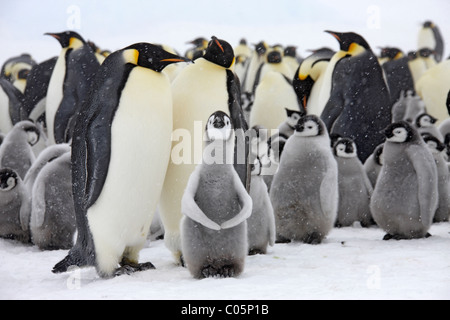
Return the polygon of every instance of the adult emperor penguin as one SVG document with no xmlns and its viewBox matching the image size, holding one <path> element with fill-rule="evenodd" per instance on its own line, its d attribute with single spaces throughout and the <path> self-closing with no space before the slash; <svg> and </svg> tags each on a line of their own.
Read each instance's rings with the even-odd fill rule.
<svg viewBox="0 0 450 320">
<path fill-rule="evenodd" d="M 299 100 L 308 114 L 313 114 L 320 116 L 327 101 L 321 98 L 322 92 L 322 87 L 326 84 L 326 88 L 323 89 L 324 91 L 328 90 L 328 97 L 331 90 L 331 72 L 328 72 L 329 77 L 325 77 L 326 71 L 327 68 L 331 59 L 335 53 L 334 51 L 328 48 L 319 48 L 321 49 L 314 50 L 311 55 L 305 58 L 301 63 L 293 79 L 293 86 Z"/>
<path fill-rule="evenodd" d="M 72 173 L 73 191 L 77 228 L 77 240 L 67 256 L 53 268 L 53 272 L 65 272 L 69 266 L 95 265 L 98 275 L 105 277 L 147 269 L 154 266 L 150 263 L 138 264 L 139 252 L 144 245 L 160 194 L 170 154 L 172 127 L 172 102 L 169 78 L 161 72 L 164 67 L 172 63 L 187 60 L 148 43 L 136 43 L 109 55 L 102 64 L 94 80 L 91 95 L 76 120 L 72 145 Z M 122 267 L 117 269 L 119 263 Z"/>
<path fill-rule="evenodd" d="M 181 249 L 179 236 L 181 213 L 181 200 L 190 175 L 195 168 L 196 164 L 201 163 L 202 159 L 203 129 L 208 118 L 215 111 L 223 111 L 229 115 L 236 133 L 237 142 L 235 146 L 235 167 L 244 185 L 248 186 L 250 180 L 247 160 L 248 150 L 243 134 L 248 128 L 240 103 L 240 90 L 239 81 L 232 70 L 234 63 L 234 53 L 230 44 L 213 36 L 203 57 L 197 59 L 194 64 L 187 65 L 172 83 L 173 109 L 173 120 L 174 130 L 172 150 L 159 206 L 161 219 L 165 230 L 164 240 L 167 247 L 174 255 L 176 262 L 181 263 Z"/>
<path fill-rule="evenodd" d="M 250 194 L 253 204 L 252 214 L 247 220 L 248 246 L 249 254 L 266 254 L 268 245 L 273 246 L 275 241 L 275 219 L 267 185 L 262 176 L 262 166 L 260 158 L 257 156 L 252 166 L 252 177 L 251 181 Z"/>
<path fill-rule="evenodd" d="M 426 106 L 428 113 L 438 119 L 435 125 L 439 125 L 444 120 L 450 116 L 449 111 L 446 104 L 449 90 L 450 90 L 450 60 L 445 60 L 428 69 L 421 77 L 416 84 L 416 89 L 417 93 L 423 100 Z"/>
<path fill-rule="evenodd" d="M 373 218 L 380 228 L 387 232 L 383 240 L 396 239 L 409 239 L 426 237 L 438 204 L 438 181 L 436 165 L 431 153 L 416 129 L 406 121 L 400 121 L 391 124 L 385 128 L 386 141 L 383 148 L 384 162 L 372 195 L 370 206 Z"/>
<path fill-rule="evenodd" d="M 341 227 L 350 226 L 358 222 L 364 227 L 368 227 L 374 223 L 370 212 L 370 198 L 373 191 L 372 185 L 361 162 L 357 156 L 356 144 L 350 138 L 343 138 L 336 142 L 333 150 L 338 167 L 339 202 L 337 215 L 336 226 Z"/>
<path fill-rule="evenodd" d="M 332 61 L 338 59 L 333 71 L 332 86 L 330 98 L 323 111 L 321 117 L 330 133 L 338 133 L 345 137 L 352 138 L 358 147 L 358 156 L 362 163 L 370 156 L 377 145 L 384 141 L 383 134 L 379 132 L 391 122 L 391 110 L 389 90 L 383 76 L 383 72 L 377 58 L 364 38 L 354 32 L 342 33 L 327 31 L 338 40 L 341 50 L 333 56 Z"/>
<path fill-rule="evenodd" d="M 261 64 L 264 63 L 267 53 L 269 47 L 267 43 L 263 41 L 261 41 L 254 45 L 254 49 L 249 63 L 245 77 L 242 81 L 241 86 L 242 84 L 242 94 L 251 101 L 253 100 L 253 92 L 255 77 L 258 70 Z"/>
<path fill-rule="evenodd" d="M 433 222 L 438 222 L 449 221 L 450 207 L 450 196 L 449 171 L 447 162 L 444 158 L 445 144 L 438 139 L 432 135 L 428 134 L 421 135 L 428 146 L 430 150 L 433 155 L 436 165 L 438 177 L 438 186 L 439 196 L 438 205 L 435 213 L 433 218 Z"/>
<path fill-rule="evenodd" d="M 7 134 L 13 127 L 16 123 L 27 118 L 26 117 L 23 108 L 23 94 L 11 83 L 5 79 L 0 79 L 0 132 Z"/>
<path fill-rule="evenodd" d="M 276 224 L 276 234 L 277 242 L 286 242 L 293 240 L 314 244 L 320 243 L 332 228 L 336 220 L 338 205 L 338 168 L 331 149 L 328 132 L 323 122 L 316 115 L 307 115 L 299 120 L 296 126 L 295 133 L 287 140 L 279 166 L 271 185 L 270 196 L 274 211 Z"/>
<path fill-rule="evenodd" d="M 71 163 L 71 152 L 66 153 L 52 161 L 48 162 L 40 171 L 33 186 L 32 193 L 32 208 L 30 222 L 30 229 L 32 242 L 42 250 L 47 250 L 70 249 L 73 245 L 74 234 L 76 230 L 76 224 L 72 190 Z"/>
<path fill-rule="evenodd" d="M 1 209 L 0 220 L 0 237 L 4 238 L 17 240 L 26 243 L 30 243 L 30 233 L 28 228 L 22 228 L 20 218 L 20 212 L 22 204 L 24 203 L 29 195 L 27 194 L 20 177 L 14 170 L 7 168 L 2 168 L 0 171 L 0 205 Z"/>
<path fill-rule="evenodd" d="M 46 120 L 48 140 L 49 144 L 68 142 L 71 137 L 73 128 L 69 125 L 72 118 L 78 111 L 81 106 L 88 97 L 91 84 L 95 74 L 100 64 L 96 58 L 93 50 L 78 33 L 71 31 L 66 31 L 59 33 L 45 33 L 58 40 L 62 48 L 53 70 L 48 86 L 46 104 Z"/>
<path fill-rule="evenodd" d="M 38 141 L 40 132 L 33 122 L 26 120 L 17 123 L 13 128 L 6 136 L 0 147 L 0 167 L 13 169 L 23 180 L 27 172 L 35 160 L 35 155 L 32 148 Z"/>
<path fill-rule="evenodd" d="M 267 63 L 262 64 L 255 78 L 254 102 L 250 112 L 249 125 L 252 127 L 258 125 L 271 130 L 270 135 L 275 134 L 274 130 L 285 121 L 285 109 L 287 108 L 304 112 L 303 106 L 299 103 L 290 78 L 286 77 L 290 70 L 288 66 L 282 64 L 282 57 L 280 51 L 273 50 L 267 54 Z"/>
<path fill-rule="evenodd" d="M 246 39 L 242 38 L 244 39 L 241 39 L 238 45 L 234 47 L 234 54 L 235 52 L 236 61 L 235 72 L 238 77 L 239 78 L 241 83 L 242 83 L 245 77 L 247 70 L 252 54 L 252 50 L 248 44 L 247 43 Z"/>
<path fill-rule="evenodd" d="M 422 27 L 419 31 L 417 45 L 418 49 L 425 48 L 429 48 L 433 50 L 434 59 L 438 62 L 442 61 L 444 50 L 444 43 L 441 32 L 436 24 L 431 21 L 425 21 L 422 26 Z"/>
<path fill-rule="evenodd" d="M 247 219 L 252 213 L 252 199 L 247 192 L 233 166 L 234 140 L 233 126 L 230 117 L 222 111 L 216 111 L 209 118 L 205 130 L 206 140 L 203 155 L 203 163 L 198 165 L 190 176 L 181 204 L 181 210 L 184 215 L 181 224 L 181 239 L 183 256 L 188 269 L 194 278 L 202 278 L 214 276 L 230 277 L 239 275 L 244 269 L 245 258 L 248 252 L 247 237 Z"/>
</svg>

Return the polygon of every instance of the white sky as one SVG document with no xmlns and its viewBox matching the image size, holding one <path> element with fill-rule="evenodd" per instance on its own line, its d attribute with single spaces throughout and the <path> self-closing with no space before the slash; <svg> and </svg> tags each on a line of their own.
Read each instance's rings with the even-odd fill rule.
<svg viewBox="0 0 450 320">
<path fill-rule="evenodd" d="M 69 29 L 77 31 L 85 38 L 93 41 L 102 48 L 115 50 L 139 41 L 169 44 L 183 54 L 189 46 L 184 43 L 199 36 L 209 37 L 214 35 L 236 45 L 243 36 L 252 44 L 264 40 L 270 44 L 296 45 L 300 54 L 307 55 L 306 50 L 326 46 L 337 49 L 337 41 L 323 31 L 327 29 L 337 31 L 354 31 L 365 37 L 375 52 L 379 53 L 377 47 L 386 45 L 397 46 L 406 51 L 416 49 L 417 34 L 421 23 L 426 20 L 433 20 L 440 28 L 446 41 L 450 38 L 450 0 L 384 0 L 380 1 L 352 0 L 295 0 L 182 0 L 157 1 L 129 0 L 124 1 L 86 0 L 18 0 L 14 1 L 0 0 L 0 64 L 9 57 L 28 51 L 39 62 L 59 54 L 60 46 L 53 38 L 42 35 L 46 32 L 59 32 Z M 449 55 L 450 43 L 446 42 L 445 57 Z"/>
</svg>

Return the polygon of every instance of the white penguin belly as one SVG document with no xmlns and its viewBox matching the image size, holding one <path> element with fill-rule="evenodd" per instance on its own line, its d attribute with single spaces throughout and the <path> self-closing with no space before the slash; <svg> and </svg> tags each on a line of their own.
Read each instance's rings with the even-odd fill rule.
<svg viewBox="0 0 450 320">
<path fill-rule="evenodd" d="M 55 116 L 63 97 L 63 86 L 65 75 L 66 68 L 65 64 L 66 64 L 65 57 L 67 49 L 63 49 L 60 54 L 54 67 L 52 75 L 50 79 L 47 93 L 46 106 L 46 120 L 48 136 L 48 142 L 51 144 L 55 144 L 54 135 L 54 122 Z"/>
<path fill-rule="evenodd" d="M 13 126 L 10 115 L 9 110 L 9 99 L 8 97 L 2 88 L 0 88 L 0 132 L 6 134 L 11 130 Z"/>
<path fill-rule="evenodd" d="M 108 243 L 118 250 L 118 254 L 125 247 L 142 246 L 145 242 L 161 191 L 169 159 L 171 144 L 172 120 L 172 101 L 169 82 L 166 76 L 141 67 L 135 67 L 131 72 L 122 93 L 119 105 L 111 127 L 111 154 L 108 173 L 103 189 L 96 203 L 88 209 L 89 226 L 93 235 L 95 246 L 100 241 L 110 241 L 115 238 L 116 243 Z"/>
</svg>

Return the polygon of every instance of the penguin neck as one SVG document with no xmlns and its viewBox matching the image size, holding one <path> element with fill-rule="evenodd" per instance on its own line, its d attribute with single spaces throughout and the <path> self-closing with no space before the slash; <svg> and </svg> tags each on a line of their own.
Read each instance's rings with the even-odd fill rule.
<svg viewBox="0 0 450 320">
<path fill-rule="evenodd" d="M 206 141 L 204 146 L 203 155 L 203 163 L 207 165 L 214 164 L 225 164 L 232 165 L 234 162 L 234 134 L 227 140 L 219 140 Z"/>
</svg>

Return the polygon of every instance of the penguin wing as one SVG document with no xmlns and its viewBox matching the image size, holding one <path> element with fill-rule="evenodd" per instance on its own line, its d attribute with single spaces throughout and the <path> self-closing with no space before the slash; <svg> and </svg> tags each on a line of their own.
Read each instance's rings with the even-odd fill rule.
<svg viewBox="0 0 450 320">
<path fill-rule="evenodd" d="M 322 214 L 329 216 L 336 215 L 337 211 L 338 196 L 337 179 L 337 168 L 328 168 L 324 176 L 320 186 L 320 203 L 322 210 Z"/>
<path fill-rule="evenodd" d="M 32 207 L 30 224 L 34 227 L 41 227 L 44 223 L 46 207 L 45 197 L 46 187 L 46 182 L 42 175 L 45 174 L 45 171 L 41 171 L 36 180 L 33 186 L 32 191 Z"/>
<path fill-rule="evenodd" d="M 198 206 L 194 199 L 198 188 L 200 175 L 199 174 L 199 170 L 201 165 L 198 165 L 191 175 L 188 181 L 187 186 L 183 195 L 181 203 L 181 211 L 184 215 L 206 227 L 213 230 L 220 230 L 221 228 L 219 225 L 207 217 L 204 213 Z"/>
<path fill-rule="evenodd" d="M 276 226 L 274 212 L 272 204 L 269 197 L 268 192 L 265 198 L 265 205 L 268 211 L 269 225 L 269 245 L 274 247 L 276 235 Z M 267 192 L 267 188 L 266 187 L 266 192 Z"/>
<path fill-rule="evenodd" d="M 423 221 L 426 218 L 432 218 L 436 209 L 437 203 L 438 188 L 437 173 L 437 169 L 433 157 L 426 147 L 419 145 L 410 145 L 405 151 L 413 165 L 417 176 L 418 186 L 418 195 L 420 210 L 420 214 Z"/>
<path fill-rule="evenodd" d="M 19 219 L 21 224 L 22 230 L 25 231 L 29 229 L 30 219 L 32 208 L 32 195 L 28 195 L 26 191 L 27 190 L 25 187 L 21 195 L 21 206 L 19 215 Z"/>
<path fill-rule="evenodd" d="M 234 227 L 246 220 L 251 216 L 252 210 L 253 205 L 252 200 L 246 189 L 242 184 L 240 178 L 235 170 L 232 170 L 234 178 L 233 179 L 233 185 L 238 195 L 239 199 L 241 203 L 241 211 L 235 216 L 231 219 L 222 223 L 221 226 L 222 229 L 226 229 Z"/>
</svg>

